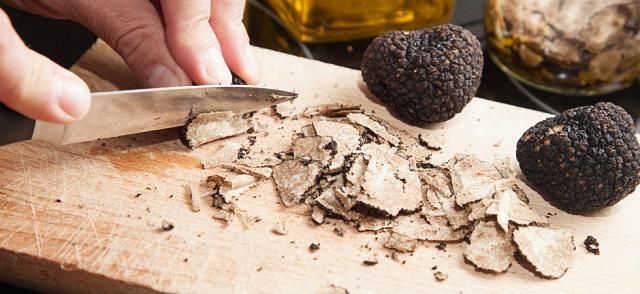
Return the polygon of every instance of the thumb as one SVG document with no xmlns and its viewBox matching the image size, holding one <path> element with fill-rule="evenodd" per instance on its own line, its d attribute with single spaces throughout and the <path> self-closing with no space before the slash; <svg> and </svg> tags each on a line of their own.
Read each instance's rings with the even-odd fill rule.
<svg viewBox="0 0 640 294">
<path fill-rule="evenodd" d="M 10 108 L 34 119 L 58 123 L 69 123 L 84 116 L 88 111 L 90 103 L 90 93 L 88 88 L 82 80 L 70 72 L 43 56 L 27 48 L 14 30 L 6 13 L 0 9 L 0 101 Z"/>
</svg>

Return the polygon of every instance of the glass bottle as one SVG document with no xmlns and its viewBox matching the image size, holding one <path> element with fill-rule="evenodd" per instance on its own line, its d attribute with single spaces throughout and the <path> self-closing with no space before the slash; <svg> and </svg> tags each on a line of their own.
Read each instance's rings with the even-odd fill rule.
<svg viewBox="0 0 640 294">
<path fill-rule="evenodd" d="M 635 82 L 640 74 L 640 0 L 488 0 L 485 16 L 485 29 L 487 33 L 490 57 L 503 71 L 517 79 L 539 89 L 562 94 L 587 96 L 605 94 L 623 89 Z"/>
<path fill-rule="evenodd" d="M 454 0 L 267 0 L 283 21 L 288 30 L 299 39 L 305 42 L 319 42 L 342 41 L 375 36 L 389 30 L 398 29 L 413 29 L 446 22 L 451 17 L 454 5 Z"/>
</svg>

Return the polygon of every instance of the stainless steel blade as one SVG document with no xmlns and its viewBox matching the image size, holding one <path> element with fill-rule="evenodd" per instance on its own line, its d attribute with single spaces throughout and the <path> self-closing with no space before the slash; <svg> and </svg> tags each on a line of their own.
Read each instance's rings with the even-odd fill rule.
<svg viewBox="0 0 640 294">
<path fill-rule="evenodd" d="M 37 121 L 32 139 L 48 141 L 57 144 L 67 144 L 94 140 L 100 138 L 108 138 L 175 127 L 184 125 L 189 114 L 193 111 L 199 112 L 214 111 L 238 111 L 244 113 L 253 111 L 287 101 L 295 99 L 297 94 L 280 90 L 250 86 L 191 86 L 181 87 L 102 92 L 92 94 L 92 103 L 89 112 L 84 119 L 67 125 L 54 124 Z"/>
</svg>

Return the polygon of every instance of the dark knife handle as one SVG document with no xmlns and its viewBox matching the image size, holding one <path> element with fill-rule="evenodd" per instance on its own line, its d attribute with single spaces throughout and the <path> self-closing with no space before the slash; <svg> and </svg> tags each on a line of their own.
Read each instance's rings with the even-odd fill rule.
<svg viewBox="0 0 640 294">
<path fill-rule="evenodd" d="M 35 121 L 20 114 L 5 106 L 4 104 L 0 103 L 0 146 L 9 144 L 21 141 L 30 140 L 32 137 L 35 126 Z"/>
</svg>

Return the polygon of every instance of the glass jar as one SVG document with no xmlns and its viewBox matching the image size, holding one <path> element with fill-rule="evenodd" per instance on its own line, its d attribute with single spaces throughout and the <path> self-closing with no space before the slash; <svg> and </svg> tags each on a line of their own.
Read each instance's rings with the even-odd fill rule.
<svg viewBox="0 0 640 294">
<path fill-rule="evenodd" d="M 540 89 L 561 94 L 586 96 L 604 94 L 620 90 L 630 86 L 640 75 L 640 0 L 488 0 L 485 16 L 485 24 L 489 45 L 489 55 L 498 66 L 508 74 L 527 84 Z"/>
<path fill-rule="evenodd" d="M 413 29 L 446 22 L 450 19 L 453 10 L 454 0 L 267 0 L 283 21 L 288 30 L 296 37 L 305 42 L 317 42 L 342 41 L 375 36 L 389 30 L 400 29 Z"/>
</svg>

